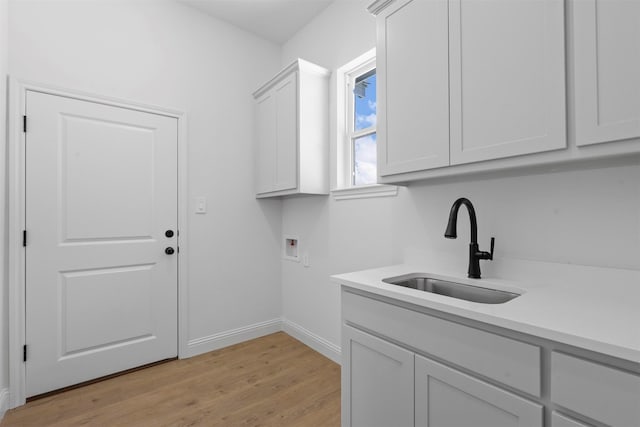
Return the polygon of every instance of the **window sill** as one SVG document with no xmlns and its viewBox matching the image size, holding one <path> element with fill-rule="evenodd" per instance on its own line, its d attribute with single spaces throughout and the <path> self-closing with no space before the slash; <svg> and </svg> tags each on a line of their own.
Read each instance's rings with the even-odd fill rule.
<svg viewBox="0 0 640 427">
<path fill-rule="evenodd" d="M 398 187 L 393 185 L 375 184 L 370 185 L 358 186 L 344 188 L 330 190 L 335 200 L 361 199 L 364 198 L 387 197 L 393 197 L 397 195 L 398 191 Z"/>
</svg>

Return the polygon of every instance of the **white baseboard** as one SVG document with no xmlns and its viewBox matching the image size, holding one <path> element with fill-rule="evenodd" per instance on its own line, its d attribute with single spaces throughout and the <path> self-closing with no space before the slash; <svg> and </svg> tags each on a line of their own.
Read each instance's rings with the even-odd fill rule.
<svg viewBox="0 0 640 427">
<path fill-rule="evenodd" d="M 216 350 L 273 333 L 283 331 L 326 357 L 339 364 L 341 363 L 341 348 L 292 321 L 282 318 L 277 318 L 266 321 L 192 340 L 188 341 L 186 352 L 180 358 L 188 358 Z"/>
<path fill-rule="evenodd" d="M 295 338 L 336 363 L 341 364 L 341 348 L 338 346 L 315 334 L 301 326 L 287 319 L 282 319 L 282 330 L 289 335 Z"/>
<path fill-rule="evenodd" d="M 9 408 L 9 391 L 7 388 L 4 388 L 0 389 L 0 421 L 2 420 L 6 412 Z"/>
<path fill-rule="evenodd" d="M 202 354 L 263 336 L 282 331 L 282 318 L 274 319 L 235 329 L 204 337 L 188 341 L 186 352 L 181 358 L 186 358 Z"/>
</svg>

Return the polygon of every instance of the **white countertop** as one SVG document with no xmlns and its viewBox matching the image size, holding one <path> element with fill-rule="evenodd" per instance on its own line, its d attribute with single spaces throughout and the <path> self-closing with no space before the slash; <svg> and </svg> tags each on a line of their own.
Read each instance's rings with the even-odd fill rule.
<svg viewBox="0 0 640 427">
<path fill-rule="evenodd" d="M 345 286 L 475 320 L 635 362 L 640 362 L 640 271 L 609 269 L 591 267 L 563 266 L 551 268 L 543 262 L 526 273 L 527 281 L 491 278 L 467 279 L 465 274 L 443 272 L 425 265 L 398 265 L 331 276 L 332 281 Z M 481 304 L 384 283 L 383 279 L 410 273 L 423 273 L 435 278 L 520 293 L 519 297 L 502 304 Z M 531 277 L 533 271 L 544 271 L 548 274 L 547 278 Z"/>
</svg>

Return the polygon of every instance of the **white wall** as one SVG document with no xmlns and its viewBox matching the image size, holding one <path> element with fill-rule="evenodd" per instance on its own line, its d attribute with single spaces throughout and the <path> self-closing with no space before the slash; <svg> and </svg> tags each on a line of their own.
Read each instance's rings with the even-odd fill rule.
<svg viewBox="0 0 640 427">
<path fill-rule="evenodd" d="M 300 251 L 309 253 L 310 267 L 288 261 L 282 261 L 283 303 L 283 316 L 287 321 L 332 344 L 334 352 L 340 344 L 340 320 L 339 287 L 329 282 L 330 274 L 386 265 L 396 262 L 393 252 L 392 214 L 396 198 L 337 201 L 325 196 L 286 199 L 283 203 L 283 232 L 301 236 Z M 335 160 L 336 108 L 335 94 L 336 90 L 335 70 L 375 46 L 375 19 L 365 11 L 369 0 L 345 1 L 337 0 L 283 46 L 283 65 L 299 57 L 321 65 L 333 71 L 330 87 L 330 114 L 331 158 Z M 331 161 L 332 176 L 335 176 L 335 161 Z M 332 187 L 336 183 L 332 177 Z"/>
<path fill-rule="evenodd" d="M 446 269 L 465 274 L 468 260 L 469 220 L 464 208 L 459 217 L 459 239 L 449 240 L 443 237 L 451 205 L 456 198 L 464 196 L 471 199 L 477 209 L 480 247 L 488 250 L 490 236 L 496 236 L 496 261 L 481 263 L 485 276 L 525 260 L 557 263 L 589 265 L 640 270 L 640 165 L 637 158 L 615 166 L 577 170 L 562 168 L 558 171 L 526 175 L 522 172 L 493 174 L 484 177 L 447 179 L 416 184 L 401 189 L 397 197 L 374 199 L 335 201 L 330 197 L 311 197 L 286 200 L 283 205 L 283 232 L 301 235 L 301 251 L 310 253 L 311 268 L 283 260 L 283 311 L 286 319 L 336 346 L 340 345 L 340 312 L 339 289 L 327 279 L 332 274 L 403 262 L 415 263 L 431 261 Z M 338 0 L 283 46 L 283 65 L 298 56 L 333 70 L 375 46 L 375 20 L 365 10 L 370 1 L 342 1 Z M 335 78 L 332 78 L 332 173 L 335 174 Z"/>
<path fill-rule="evenodd" d="M 435 184 L 423 183 L 409 187 L 395 206 L 394 227 L 396 250 L 400 257 L 410 262 L 417 262 L 423 259 L 436 259 L 453 271 L 466 272 L 469 237 L 469 219 L 463 208 L 458 220 L 458 240 L 450 240 L 443 237 L 451 204 L 458 196 L 468 197 L 474 204 L 478 218 L 478 236 L 481 249 L 488 250 L 491 235 L 496 238 L 496 261 L 480 263 L 487 275 L 503 264 L 519 260 L 640 270 L 640 164 L 637 160 L 626 165 L 597 168 L 559 171 L 525 176 L 495 174 L 487 178 Z"/>
<path fill-rule="evenodd" d="M 280 47 L 265 41 L 174 1 L 123 1 L 11 0 L 10 5 L 10 74 L 15 77 L 77 90 L 185 111 L 188 118 L 188 173 L 190 198 L 189 227 L 188 338 L 192 343 L 190 354 L 206 351 L 229 342 L 228 332 L 280 318 L 281 310 L 279 240 L 281 225 L 281 203 L 277 201 L 256 201 L 254 195 L 252 133 L 253 111 L 252 91 L 280 68 Z M 207 196 L 208 214 L 194 215 L 194 196 Z"/>
<path fill-rule="evenodd" d="M 2 204 L 0 210 L 0 254 L 0 420 L 8 404 L 8 361 L 8 296 L 6 274 L 6 264 L 5 260 L 6 252 L 5 231 L 6 205 Z M 8 67 L 8 0 L 0 0 L 0 143 L 0 188 L 0 199 L 4 199 L 5 190 L 6 168 L 5 160 L 6 156 L 5 146 L 6 130 L 6 82 Z"/>
</svg>

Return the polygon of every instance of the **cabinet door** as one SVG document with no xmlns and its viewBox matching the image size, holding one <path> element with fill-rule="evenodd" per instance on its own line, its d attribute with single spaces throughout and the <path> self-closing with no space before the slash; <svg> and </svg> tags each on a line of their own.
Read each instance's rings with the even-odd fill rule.
<svg viewBox="0 0 640 427">
<path fill-rule="evenodd" d="M 580 0 L 572 2 L 573 12 L 573 29 L 574 51 L 576 143 L 579 146 L 624 139 L 640 137 L 640 0 Z"/>
<path fill-rule="evenodd" d="M 519 397 L 511 393 L 424 357 L 415 356 L 415 426 L 442 427 L 447 426 L 506 427 L 543 426 L 543 406 Z"/>
<path fill-rule="evenodd" d="M 397 427 L 413 426 L 413 404 L 414 358 L 413 353 L 380 339 L 345 325 L 343 329 L 342 346 L 343 355 L 342 376 L 342 426 L 384 427 L 393 426 Z"/>
<path fill-rule="evenodd" d="M 567 417 L 553 410 L 551 417 L 551 427 L 592 427 L 592 426 Z"/>
<path fill-rule="evenodd" d="M 275 173 L 276 160 L 275 155 L 277 134 L 276 129 L 276 103 L 273 91 L 266 93 L 257 100 L 257 109 L 256 114 L 257 118 L 256 139 L 257 137 L 256 182 L 256 190 L 258 194 L 274 191 Z"/>
<path fill-rule="evenodd" d="M 275 165 L 275 176 L 274 191 L 293 189 L 297 188 L 298 160 L 297 146 L 298 144 L 298 129 L 297 80 L 298 72 L 292 74 L 275 87 L 276 105 L 276 130 Z"/>
<path fill-rule="evenodd" d="M 377 62 L 379 114 L 377 126 L 378 136 L 378 172 L 382 176 L 446 166 L 449 162 L 448 40 L 447 0 L 400 0 L 383 11 L 377 18 L 378 50 Z"/>
<path fill-rule="evenodd" d="M 451 164 L 460 164 L 564 148 L 566 147 L 566 131 L 564 53 L 564 17 L 563 0 L 449 0 L 451 128 Z"/>
</svg>

